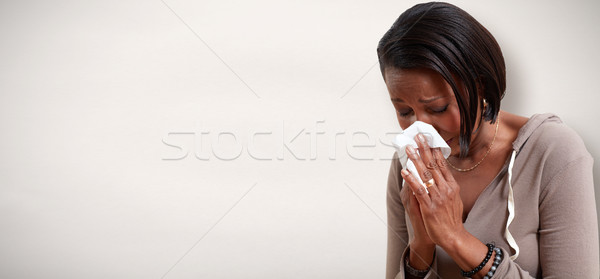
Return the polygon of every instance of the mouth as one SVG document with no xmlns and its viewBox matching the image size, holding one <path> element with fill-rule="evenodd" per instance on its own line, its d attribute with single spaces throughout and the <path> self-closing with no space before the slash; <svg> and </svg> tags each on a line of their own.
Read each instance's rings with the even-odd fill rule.
<svg viewBox="0 0 600 279">
<path fill-rule="evenodd" d="M 453 138 L 449 138 L 451 139 L 446 140 L 446 142 L 449 146 L 452 142 L 453 140 Z"/>
</svg>

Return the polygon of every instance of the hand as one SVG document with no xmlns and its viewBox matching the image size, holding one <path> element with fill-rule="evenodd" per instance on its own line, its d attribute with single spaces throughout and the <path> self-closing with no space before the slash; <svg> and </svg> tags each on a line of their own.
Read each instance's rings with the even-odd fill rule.
<svg viewBox="0 0 600 279">
<path fill-rule="evenodd" d="M 407 171 L 403 171 L 403 177 L 414 194 L 414 198 L 418 202 L 418 206 L 424 227 L 431 241 L 443 247 L 450 247 L 460 236 L 465 234 L 466 232 L 462 223 L 463 205 L 460 195 L 460 188 L 454 179 L 439 148 L 431 149 L 427 144 L 422 135 L 417 135 L 416 139 L 420 152 L 420 157 L 412 147 L 407 148 L 407 153 L 409 157 L 415 165 L 422 180 L 426 182 L 433 178 L 435 184 L 428 188 L 429 194 L 421 184 Z M 415 223 L 412 216 L 411 221 L 415 230 Z M 417 208 L 409 203 L 412 209 Z M 411 214 L 416 218 L 417 214 Z"/>
<path fill-rule="evenodd" d="M 401 189 L 400 195 L 402 202 L 410 220 L 414 233 L 414 237 L 410 244 L 409 243 L 410 248 L 409 261 L 411 266 L 420 270 L 424 270 L 428 268 L 433 261 L 433 256 L 435 248 L 435 244 L 429 236 L 425 227 L 418 202 L 411 188 L 406 186 Z M 403 173 L 407 171 L 402 170 Z"/>
<path fill-rule="evenodd" d="M 412 189 L 413 188 L 407 187 L 403 187 L 400 193 L 401 199 L 404 207 L 406 211 L 411 223 L 413 228 L 414 236 L 413 244 L 415 244 L 418 246 L 434 246 L 435 244 L 430 238 L 425 228 L 421 214 L 421 209 Z M 402 170 L 402 176 L 404 177 L 405 170 Z M 409 176 L 408 179 L 413 179 Z M 409 184 L 408 180 L 406 183 Z M 406 180 L 408 178 L 403 178 Z"/>
</svg>

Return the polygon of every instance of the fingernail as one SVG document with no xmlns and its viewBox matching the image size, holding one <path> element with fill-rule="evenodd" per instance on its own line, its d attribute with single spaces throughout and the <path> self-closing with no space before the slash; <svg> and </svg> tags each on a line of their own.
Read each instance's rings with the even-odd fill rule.
<svg viewBox="0 0 600 279">
<path fill-rule="evenodd" d="M 421 141 L 422 143 L 426 143 L 425 138 L 422 134 L 418 134 L 417 136 L 420 142 Z"/>
<path fill-rule="evenodd" d="M 406 149 L 409 154 L 412 155 L 415 153 L 415 149 L 410 145 L 407 145 Z"/>
<path fill-rule="evenodd" d="M 407 170 L 403 169 L 401 171 L 402 176 L 408 176 L 409 174 L 409 172 Z"/>
</svg>

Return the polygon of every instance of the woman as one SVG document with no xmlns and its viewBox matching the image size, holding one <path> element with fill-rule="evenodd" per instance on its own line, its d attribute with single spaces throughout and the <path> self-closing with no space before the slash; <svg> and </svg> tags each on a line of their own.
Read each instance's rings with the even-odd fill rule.
<svg viewBox="0 0 600 279">
<path fill-rule="evenodd" d="M 430 148 L 417 137 L 418 153 L 412 148 L 407 148 L 407 154 L 416 165 L 420 176 L 426 185 L 421 185 L 410 172 L 403 170 L 397 159 L 393 161 L 388 182 L 387 204 L 388 210 L 388 239 L 387 278 L 599 278 L 599 253 L 597 221 L 592 174 L 593 160 L 578 136 L 552 114 L 535 115 L 528 119 L 500 110 L 500 102 L 505 92 L 505 65 L 499 46 L 491 34 L 466 12 L 450 4 L 437 2 L 417 5 L 402 14 L 380 41 L 377 49 L 381 70 L 401 127 L 405 129 L 417 120 L 431 124 L 451 147 L 451 155 L 445 160 L 439 149 Z"/>
</svg>

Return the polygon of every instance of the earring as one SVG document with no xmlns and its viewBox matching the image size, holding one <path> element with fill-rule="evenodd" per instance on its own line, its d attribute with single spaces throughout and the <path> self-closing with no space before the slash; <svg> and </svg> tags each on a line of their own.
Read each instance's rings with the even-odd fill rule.
<svg viewBox="0 0 600 279">
<path fill-rule="evenodd" d="M 488 103 L 486 99 L 484 97 L 483 102 L 483 109 L 484 111 L 487 110 Z"/>
</svg>

